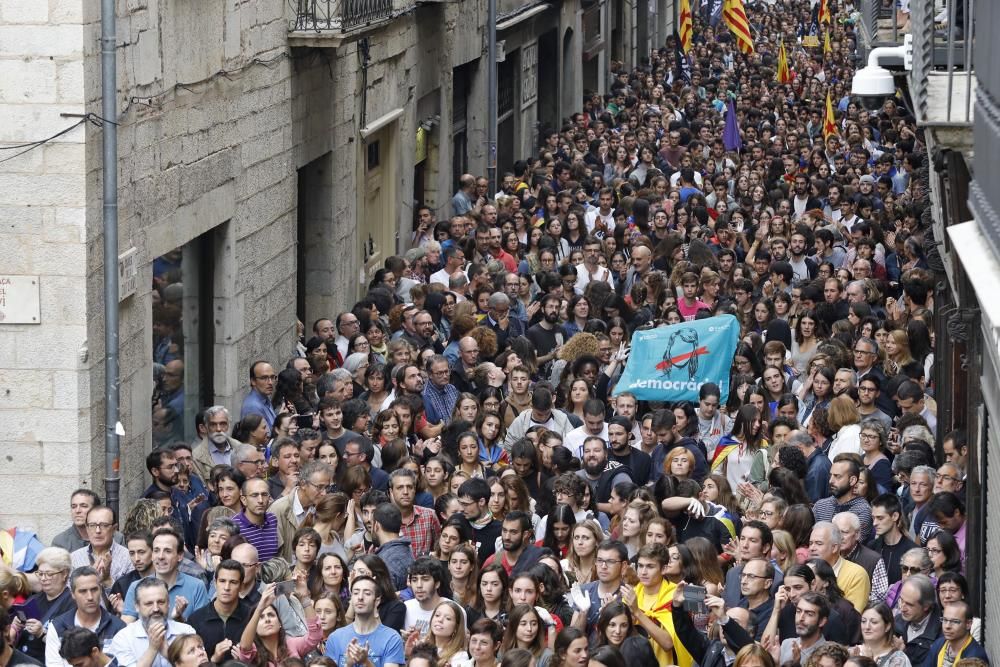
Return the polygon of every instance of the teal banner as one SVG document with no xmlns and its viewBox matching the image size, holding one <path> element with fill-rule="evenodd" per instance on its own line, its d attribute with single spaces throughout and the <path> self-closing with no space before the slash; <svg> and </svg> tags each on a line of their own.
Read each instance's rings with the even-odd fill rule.
<svg viewBox="0 0 1000 667">
<path fill-rule="evenodd" d="M 616 395 L 625 392 L 635 395 L 639 400 L 662 401 L 697 401 L 700 388 L 707 383 L 715 383 L 720 387 L 722 404 L 728 399 L 730 370 L 734 353 L 739 342 L 740 328 L 738 320 L 733 315 L 723 315 L 634 333 L 631 340 L 631 351 L 624 371 L 614 391 Z"/>
</svg>

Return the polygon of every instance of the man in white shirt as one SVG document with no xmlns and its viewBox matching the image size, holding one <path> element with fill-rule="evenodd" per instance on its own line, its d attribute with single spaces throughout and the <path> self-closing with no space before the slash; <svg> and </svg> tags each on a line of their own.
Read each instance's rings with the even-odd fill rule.
<svg viewBox="0 0 1000 667">
<path fill-rule="evenodd" d="M 583 443 L 589 437 L 598 437 L 608 442 L 608 431 L 605 419 L 605 411 L 603 403 L 597 399 L 588 399 L 584 405 L 584 424 L 566 434 L 563 444 L 575 457 L 582 458 Z"/>
<path fill-rule="evenodd" d="M 458 245 L 453 245 L 444 251 L 445 263 L 445 267 L 431 275 L 429 279 L 429 284 L 440 284 L 444 286 L 446 290 L 450 288 L 451 277 L 457 273 L 461 272 L 465 261 L 465 253 Z"/>
<path fill-rule="evenodd" d="M 196 633 L 191 626 L 167 618 L 169 599 L 166 583 L 162 579 L 146 578 L 137 582 L 135 593 L 139 622 L 133 622 L 115 635 L 108 652 L 116 657 L 121 667 L 172 667 L 166 657 L 169 646 L 177 636 Z"/>
<path fill-rule="evenodd" d="M 586 212 L 584 217 L 587 233 L 593 235 L 599 239 L 612 234 L 615 227 L 613 203 L 614 199 L 614 190 L 609 187 L 604 187 L 599 191 L 598 200 L 599 206 Z"/>
<path fill-rule="evenodd" d="M 598 260 L 601 249 L 601 241 L 594 236 L 587 236 L 583 242 L 584 264 L 577 266 L 577 280 L 573 290 L 578 294 L 583 294 L 588 284 L 593 281 L 604 281 L 613 287 L 613 279 L 609 269 L 599 265 Z"/>
</svg>

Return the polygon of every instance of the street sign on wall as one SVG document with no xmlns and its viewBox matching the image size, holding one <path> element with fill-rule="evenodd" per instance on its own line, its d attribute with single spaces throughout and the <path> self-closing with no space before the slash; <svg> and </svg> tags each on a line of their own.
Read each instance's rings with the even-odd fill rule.
<svg viewBox="0 0 1000 667">
<path fill-rule="evenodd" d="M 40 315 L 39 277 L 35 275 L 0 275 L 0 324 L 40 324 Z"/>
</svg>

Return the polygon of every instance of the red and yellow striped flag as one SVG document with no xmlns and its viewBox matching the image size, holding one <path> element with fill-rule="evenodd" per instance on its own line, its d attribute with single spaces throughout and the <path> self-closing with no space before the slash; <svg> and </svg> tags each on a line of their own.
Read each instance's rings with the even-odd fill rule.
<svg viewBox="0 0 1000 667">
<path fill-rule="evenodd" d="M 691 8 L 689 0 L 680 0 L 679 30 L 680 42 L 680 46 L 685 54 L 689 53 L 692 47 L 692 37 L 693 33 L 692 16 Z"/>
<path fill-rule="evenodd" d="M 776 80 L 780 83 L 785 84 L 792 82 L 792 76 L 789 68 L 785 46 L 782 39 L 779 48 Z"/>
<path fill-rule="evenodd" d="M 723 7 L 723 19 L 736 39 L 737 48 L 743 53 L 748 55 L 754 53 L 754 45 L 749 23 L 744 8 L 742 0 L 724 0 Z"/>
<path fill-rule="evenodd" d="M 831 15 L 828 2 L 830 0 L 820 0 L 819 4 L 818 17 L 818 23 L 826 22 L 828 25 L 831 21 Z"/>
<path fill-rule="evenodd" d="M 831 135 L 839 135 L 830 93 L 828 90 L 826 100 L 826 111 L 823 126 L 823 131 L 824 139 L 828 138 Z"/>
</svg>

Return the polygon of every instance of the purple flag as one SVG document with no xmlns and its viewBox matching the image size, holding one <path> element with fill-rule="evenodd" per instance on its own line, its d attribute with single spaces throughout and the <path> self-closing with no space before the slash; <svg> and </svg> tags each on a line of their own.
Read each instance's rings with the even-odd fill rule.
<svg viewBox="0 0 1000 667">
<path fill-rule="evenodd" d="M 727 151 L 738 151 L 742 150 L 743 144 L 740 134 L 734 101 L 731 97 L 728 102 L 723 137 L 724 146 Z"/>
</svg>

